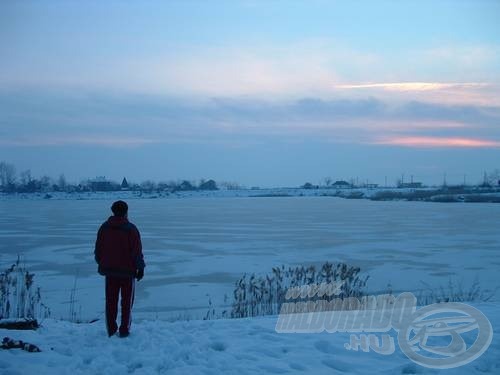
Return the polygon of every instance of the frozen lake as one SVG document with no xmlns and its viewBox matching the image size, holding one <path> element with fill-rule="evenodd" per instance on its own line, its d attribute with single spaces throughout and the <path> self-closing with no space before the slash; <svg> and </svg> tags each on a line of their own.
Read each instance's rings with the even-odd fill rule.
<svg viewBox="0 0 500 375">
<path fill-rule="evenodd" d="M 371 276 L 366 290 L 378 293 L 385 291 L 390 282 L 394 291 L 416 291 L 426 282 L 436 287 L 447 285 L 450 279 L 468 286 L 476 276 L 484 289 L 494 289 L 500 286 L 497 274 L 500 269 L 500 204 L 449 204 L 414 202 L 377 202 L 326 197 L 270 197 L 264 198 L 221 198 L 137 199 L 129 200 L 129 217 L 141 231 L 147 268 L 145 278 L 137 284 L 135 315 L 144 318 L 183 316 L 200 317 L 208 308 L 208 294 L 216 304 L 222 303 L 224 294 L 231 296 L 234 282 L 245 272 L 268 273 L 273 266 L 334 262 L 344 262 L 361 267 L 363 273 Z M 110 213 L 109 208 L 113 200 L 15 200 L 0 201 L 0 263 L 2 270 L 14 262 L 18 254 L 36 275 L 35 281 L 42 289 L 44 300 L 52 309 L 52 317 L 69 317 L 68 302 L 75 278 L 77 283 L 77 305 L 84 320 L 103 316 L 103 278 L 97 274 L 93 254 L 96 231 Z"/>
</svg>

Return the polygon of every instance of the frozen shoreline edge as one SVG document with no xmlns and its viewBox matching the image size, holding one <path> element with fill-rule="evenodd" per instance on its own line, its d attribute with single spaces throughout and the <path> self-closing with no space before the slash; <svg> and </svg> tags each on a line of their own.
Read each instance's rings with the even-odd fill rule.
<svg viewBox="0 0 500 375">
<path fill-rule="evenodd" d="M 455 203 L 495 203 L 500 202 L 500 192 L 489 190 L 473 190 L 469 193 L 455 193 L 451 191 L 446 194 L 441 194 L 437 188 L 412 189 L 408 188 L 363 188 L 343 189 L 321 188 L 315 189 L 293 188 L 263 188 L 257 189 L 188 191 L 167 192 L 169 191 L 151 192 L 132 191 L 88 192 L 47 192 L 25 193 L 0 193 L 0 201 L 52 200 L 102 200 L 125 199 L 171 199 L 226 198 L 289 198 L 312 197 L 324 197 L 348 199 L 361 199 L 375 201 L 408 201 L 431 202 L 441 202 L 440 197 L 450 197 L 443 202 Z M 404 194 L 425 193 L 431 193 L 437 193 L 429 199 L 420 198 L 412 199 L 405 198 Z M 489 202 L 485 200 L 467 200 L 467 197 L 477 196 L 494 199 L 494 202 Z M 377 194 L 386 193 L 393 196 L 377 200 Z"/>
</svg>

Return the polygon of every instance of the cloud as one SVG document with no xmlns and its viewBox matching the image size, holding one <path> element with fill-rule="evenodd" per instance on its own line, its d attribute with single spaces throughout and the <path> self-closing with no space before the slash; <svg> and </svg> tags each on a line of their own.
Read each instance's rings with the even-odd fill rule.
<svg viewBox="0 0 500 375">
<path fill-rule="evenodd" d="M 394 82 L 392 83 L 380 83 L 358 84 L 350 84 L 336 85 L 335 87 L 338 89 L 381 89 L 391 91 L 428 91 L 441 90 L 455 88 L 461 88 L 465 89 L 470 88 L 481 88 L 490 86 L 490 84 L 484 83 L 451 83 L 429 82 Z"/>
<path fill-rule="evenodd" d="M 150 95 L 119 95 L 102 92 L 81 92 L 77 93 L 36 91 L 0 91 L 0 125 L 2 133 L 1 145 L 51 145 L 76 144 L 124 147 L 146 145 L 152 143 L 220 143 L 239 146 L 265 140 L 277 140 L 291 142 L 299 142 L 313 139 L 338 143 L 364 144 L 408 137 L 430 137 L 493 140 L 500 139 L 500 107 L 489 107 L 466 105 L 447 105 L 418 102 L 393 103 L 374 98 L 346 99 L 324 99 L 317 97 L 309 97 L 298 99 L 267 100 L 236 97 L 216 98 L 205 100 L 182 99 L 170 96 Z"/>
<path fill-rule="evenodd" d="M 85 135 L 59 136 L 55 134 L 43 136 L 38 135 L 31 137 L 24 136 L 6 137 L 0 140 L 0 145 L 7 146 L 21 146 L 25 147 L 38 146 L 51 146 L 74 145 L 91 145 L 111 147 L 135 147 L 147 144 L 157 143 L 157 140 L 135 137 L 126 137 L 97 135 Z"/>
<path fill-rule="evenodd" d="M 441 104 L 458 105 L 467 105 L 496 106 L 500 105 L 500 85 L 492 83 L 476 82 L 399 82 L 377 83 L 353 83 L 336 85 L 334 89 L 343 94 L 360 96 L 365 95 L 371 95 L 383 100 L 395 102 L 416 101 Z"/>
<path fill-rule="evenodd" d="M 256 42 L 239 45 L 175 45 L 152 51 L 123 55 L 93 54 L 82 59 L 75 55 L 46 55 L 39 64 L 32 63 L 35 59 L 23 59 L 21 63 L 8 55 L 0 63 L 0 84 L 4 87 L 35 87 L 93 91 L 106 90 L 120 93 L 196 97 L 233 97 L 244 96 L 269 100 L 295 99 L 305 97 L 328 99 L 347 96 L 352 99 L 371 95 L 383 100 L 422 100 L 438 102 L 500 105 L 499 87 L 500 79 L 496 62 L 500 62 L 498 47 L 490 47 L 491 53 L 481 52 L 481 58 L 463 58 L 462 53 L 487 50 L 483 45 L 468 49 L 444 47 L 425 50 L 416 48 L 395 52 L 389 56 L 381 52 L 373 52 L 331 39 L 308 39 L 289 43 Z"/>
<path fill-rule="evenodd" d="M 388 145 L 409 147 L 416 148 L 494 148 L 500 148 L 500 141 L 469 138 L 451 137 L 417 137 L 413 136 L 401 137 L 393 137 L 385 138 L 372 142 L 374 144 Z"/>
<path fill-rule="evenodd" d="M 458 67 L 454 65 L 457 72 L 446 73 L 449 62 L 445 66 L 438 59 L 426 62 L 422 58 L 430 54 L 425 50 L 412 50 L 409 55 L 397 54 L 390 59 L 385 55 L 358 50 L 333 40 L 309 40 L 281 45 L 257 45 L 213 47 L 199 47 L 195 49 L 182 49 L 173 55 L 161 55 L 150 58 L 133 58 L 117 63 L 116 71 L 120 72 L 119 82 L 113 81 L 111 86 L 130 85 L 130 90 L 142 89 L 153 93 L 225 97 L 250 96 L 255 98 L 276 99 L 310 97 L 327 99 L 346 95 L 351 98 L 370 95 L 386 100 L 419 100 L 465 104 L 500 105 L 500 94 L 498 69 L 488 65 L 497 60 L 496 53 L 472 62 L 456 55 Z M 412 60 L 422 62 L 411 70 L 402 69 L 413 54 Z M 463 63 L 471 73 L 458 72 Z M 458 54 L 462 50 L 451 50 L 448 55 Z M 475 75 L 477 71 L 485 72 L 482 77 Z M 472 81 L 462 81 L 468 77 L 476 79 Z M 127 77 L 127 82 L 122 80 L 123 75 Z M 425 80 L 415 80 L 415 78 L 428 78 Z"/>
</svg>

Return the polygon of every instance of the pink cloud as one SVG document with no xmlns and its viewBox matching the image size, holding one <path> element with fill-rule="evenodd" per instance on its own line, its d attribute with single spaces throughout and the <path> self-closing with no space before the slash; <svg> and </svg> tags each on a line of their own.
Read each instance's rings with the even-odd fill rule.
<svg viewBox="0 0 500 375">
<path fill-rule="evenodd" d="M 381 144 L 411 147 L 442 147 L 465 148 L 500 147 L 500 141 L 455 137 L 425 137 L 409 136 L 407 137 L 391 137 L 382 139 L 373 143 L 377 144 Z"/>
<path fill-rule="evenodd" d="M 333 89 L 343 92 L 358 96 L 367 95 L 375 95 L 380 98 L 393 101 L 415 100 L 420 101 L 440 103 L 472 105 L 473 104 L 491 106 L 495 106 L 500 105 L 498 94 L 500 87 L 498 83 L 474 82 L 427 82 L 412 81 L 408 82 L 388 82 L 348 83 L 335 85 Z"/>
</svg>

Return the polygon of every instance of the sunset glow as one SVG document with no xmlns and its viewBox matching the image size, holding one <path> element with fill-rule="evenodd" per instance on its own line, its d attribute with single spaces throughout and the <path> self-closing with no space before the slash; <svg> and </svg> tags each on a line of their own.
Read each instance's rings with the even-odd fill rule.
<svg viewBox="0 0 500 375">
<path fill-rule="evenodd" d="M 395 137 L 393 138 L 389 138 L 374 142 L 374 143 L 379 144 L 392 145 L 410 147 L 445 147 L 468 148 L 479 148 L 484 147 L 489 148 L 494 147 L 492 148 L 500 147 L 500 141 L 496 141 L 477 139 L 452 137 L 454 138 L 428 137 Z"/>
</svg>

